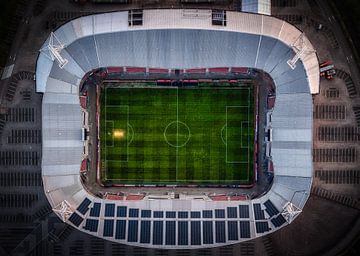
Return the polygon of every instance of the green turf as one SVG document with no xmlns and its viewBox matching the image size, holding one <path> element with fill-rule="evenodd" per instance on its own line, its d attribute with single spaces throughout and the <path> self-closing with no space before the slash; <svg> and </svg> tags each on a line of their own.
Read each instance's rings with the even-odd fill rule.
<svg viewBox="0 0 360 256">
<path fill-rule="evenodd" d="M 254 90 L 252 84 L 242 84 L 235 87 L 221 87 L 212 85 L 187 88 L 148 86 L 142 88 L 137 85 L 107 83 L 102 86 L 100 97 L 101 106 L 100 125 L 100 136 L 101 168 L 102 180 L 111 180 L 115 183 L 128 184 L 159 184 L 163 185 L 207 184 L 229 185 L 236 184 L 242 185 L 252 183 L 253 165 L 254 125 Z"/>
</svg>

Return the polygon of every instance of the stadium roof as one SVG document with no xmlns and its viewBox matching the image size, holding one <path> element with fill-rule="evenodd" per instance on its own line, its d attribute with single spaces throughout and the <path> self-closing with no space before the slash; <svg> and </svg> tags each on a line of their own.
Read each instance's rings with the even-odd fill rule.
<svg viewBox="0 0 360 256">
<path fill-rule="evenodd" d="M 50 203 L 58 215 L 63 215 L 65 221 L 84 232 L 113 241 L 140 246 L 166 248 L 194 248 L 219 246 L 235 243 L 268 234 L 288 224 L 296 213 L 303 208 L 309 195 L 312 179 L 312 93 L 319 93 L 319 71 L 317 58 L 311 43 L 298 29 L 287 23 L 272 17 L 245 13 L 227 12 L 226 26 L 212 26 L 211 10 L 200 10 L 197 16 L 191 15 L 192 10 L 143 10 L 143 26 L 129 26 L 127 11 L 87 16 L 70 21 L 55 31 L 56 38 L 65 45 L 60 54 L 69 61 L 62 70 L 52 58 L 47 46 L 50 38 L 45 42 L 38 58 L 36 72 L 36 90 L 44 93 L 42 107 L 42 128 L 43 134 L 42 173 L 45 192 Z M 251 67 L 269 72 L 274 81 L 277 93 L 275 107 L 272 117 L 273 139 L 271 151 L 275 172 L 274 182 L 270 191 L 261 197 L 250 201 L 224 201 L 220 202 L 192 200 L 144 200 L 133 202 L 104 200 L 91 195 L 83 186 L 80 180 L 80 166 L 83 155 L 83 143 L 81 139 L 82 117 L 79 101 L 78 86 L 85 73 L 95 68 L 109 66 L 133 66 L 162 68 Z M 301 55 L 294 70 L 286 62 L 295 56 L 294 48 L 300 40 L 306 45 L 306 54 Z M 144 219 L 132 209 L 138 209 L 147 215 L 151 209 L 150 218 Z M 185 212 L 200 212 L 191 221 L 202 221 L 194 224 L 190 221 L 192 214 L 179 214 Z M 167 218 L 165 211 L 176 213 Z M 236 222 L 224 222 L 228 218 Z"/>
</svg>

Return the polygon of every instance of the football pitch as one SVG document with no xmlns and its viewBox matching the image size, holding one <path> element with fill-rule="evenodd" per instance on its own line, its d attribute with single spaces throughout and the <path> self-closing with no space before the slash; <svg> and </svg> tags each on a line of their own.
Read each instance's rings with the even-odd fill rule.
<svg viewBox="0 0 360 256">
<path fill-rule="evenodd" d="M 149 185 L 243 185 L 252 184 L 254 161 L 254 85 L 250 83 L 238 83 L 230 87 L 209 83 L 193 87 L 159 86 L 146 84 L 142 86 L 124 83 L 103 82 L 100 93 L 100 122 L 99 126 L 100 150 L 100 172 L 102 181 L 109 180 L 116 184 Z"/>
</svg>

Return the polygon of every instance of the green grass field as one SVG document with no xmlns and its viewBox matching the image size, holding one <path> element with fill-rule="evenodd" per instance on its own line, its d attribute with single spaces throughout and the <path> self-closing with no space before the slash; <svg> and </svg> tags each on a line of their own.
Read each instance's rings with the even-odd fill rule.
<svg viewBox="0 0 360 256">
<path fill-rule="evenodd" d="M 110 180 L 119 184 L 135 184 L 184 185 L 195 184 L 202 185 L 206 184 L 217 185 L 239 185 L 252 184 L 253 166 L 254 128 L 254 90 L 252 84 L 240 84 L 235 87 L 215 86 L 211 84 L 191 88 L 179 87 L 166 87 L 145 85 L 141 87 L 122 83 L 104 83 L 101 90 L 100 99 L 100 143 L 101 177 L 103 181 Z"/>
</svg>

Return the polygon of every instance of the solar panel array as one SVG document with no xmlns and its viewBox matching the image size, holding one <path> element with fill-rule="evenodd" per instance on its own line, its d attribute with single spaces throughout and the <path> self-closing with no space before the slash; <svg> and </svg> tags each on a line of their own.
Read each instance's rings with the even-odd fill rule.
<svg viewBox="0 0 360 256">
<path fill-rule="evenodd" d="M 286 223 L 286 220 L 269 199 L 263 203 L 254 203 L 252 212 L 248 204 L 242 204 L 221 209 L 205 210 L 201 211 L 154 211 L 147 209 L 134 208 L 113 203 L 108 203 L 92 201 L 86 197 L 80 204 L 76 211 L 70 216 L 69 221 L 74 225 L 78 227 L 82 227 L 85 231 L 98 234 L 111 239 L 125 241 L 130 243 L 134 243 L 171 246 L 197 246 L 215 244 L 224 244 L 228 242 L 234 242 L 271 231 L 271 227 L 277 228 Z M 255 222 L 250 220 L 251 215 L 255 215 Z"/>
</svg>

